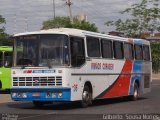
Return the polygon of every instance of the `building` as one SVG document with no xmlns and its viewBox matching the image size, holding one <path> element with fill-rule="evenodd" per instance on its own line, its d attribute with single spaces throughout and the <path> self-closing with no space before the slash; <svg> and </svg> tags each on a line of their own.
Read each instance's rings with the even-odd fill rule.
<svg viewBox="0 0 160 120">
<path fill-rule="evenodd" d="M 120 32 L 112 31 L 107 34 L 115 36 L 122 36 L 120 37 L 124 36 L 124 33 Z"/>
<path fill-rule="evenodd" d="M 145 39 L 151 42 L 160 42 L 160 32 L 155 33 L 149 32 L 142 32 L 141 34 L 141 38 Z M 113 31 L 109 32 L 109 35 L 118 36 L 119 36 L 123 37 L 124 35 L 124 33 L 120 32 Z"/>
<path fill-rule="evenodd" d="M 74 17 L 80 21 L 84 21 L 82 20 L 87 21 L 87 16 L 85 15 L 78 15 Z"/>
<path fill-rule="evenodd" d="M 151 42 L 160 42 L 160 32 L 155 33 L 151 32 L 142 32 L 141 35 L 143 38 Z"/>
</svg>

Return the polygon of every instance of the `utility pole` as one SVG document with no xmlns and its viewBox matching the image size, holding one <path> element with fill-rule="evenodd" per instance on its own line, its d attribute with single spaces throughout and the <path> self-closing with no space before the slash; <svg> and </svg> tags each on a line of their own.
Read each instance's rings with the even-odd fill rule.
<svg viewBox="0 0 160 120">
<path fill-rule="evenodd" d="M 55 0 L 53 0 L 53 16 L 54 20 L 56 15 L 55 14 Z"/>
<path fill-rule="evenodd" d="M 66 4 L 68 5 L 70 18 L 71 22 L 73 22 L 72 12 L 71 8 L 72 2 L 69 0 L 67 0 Z"/>
</svg>

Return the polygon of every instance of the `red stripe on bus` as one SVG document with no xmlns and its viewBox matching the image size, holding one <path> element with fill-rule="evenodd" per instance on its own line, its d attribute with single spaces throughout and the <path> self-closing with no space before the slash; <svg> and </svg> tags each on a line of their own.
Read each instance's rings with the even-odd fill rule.
<svg viewBox="0 0 160 120">
<path fill-rule="evenodd" d="M 108 98 L 122 96 L 127 96 L 128 94 L 130 84 L 131 74 L 123 75 L 124 74 L 127 73 L 131 73 L 132 71 L 132 65 L 133 65 L 131 60 L 126 60 L 121 73 L 122 73 L 122 74 L 122 75 L 120 75 L 117 81 L 112 87 L 112 88 L 103 95 L 102 98 Z"/>
</svg>

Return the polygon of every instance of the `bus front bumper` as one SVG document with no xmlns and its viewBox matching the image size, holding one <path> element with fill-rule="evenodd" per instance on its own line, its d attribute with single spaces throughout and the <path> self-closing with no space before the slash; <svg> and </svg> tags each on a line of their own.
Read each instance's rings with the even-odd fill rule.
<svg viewBox="0 0 160 120">
<path fill-rule="evenodd" d="M 11 91 L 11 96 L 12 100 L 17 101 L 70 101 L 71 95 L 71 89 L 69 88 L 12 88 Z"/>
</svg>

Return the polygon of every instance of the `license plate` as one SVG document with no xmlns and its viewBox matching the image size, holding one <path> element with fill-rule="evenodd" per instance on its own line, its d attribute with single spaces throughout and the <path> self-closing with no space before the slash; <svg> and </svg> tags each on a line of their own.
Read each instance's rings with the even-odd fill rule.
<svg viewBox="0 0 160 120">
<path fill-rule="evenodd" d="M 35 97 L 39 97 L 40 95 L 40 93 L 32 93 L 32 96 Z"/>
</svg>

